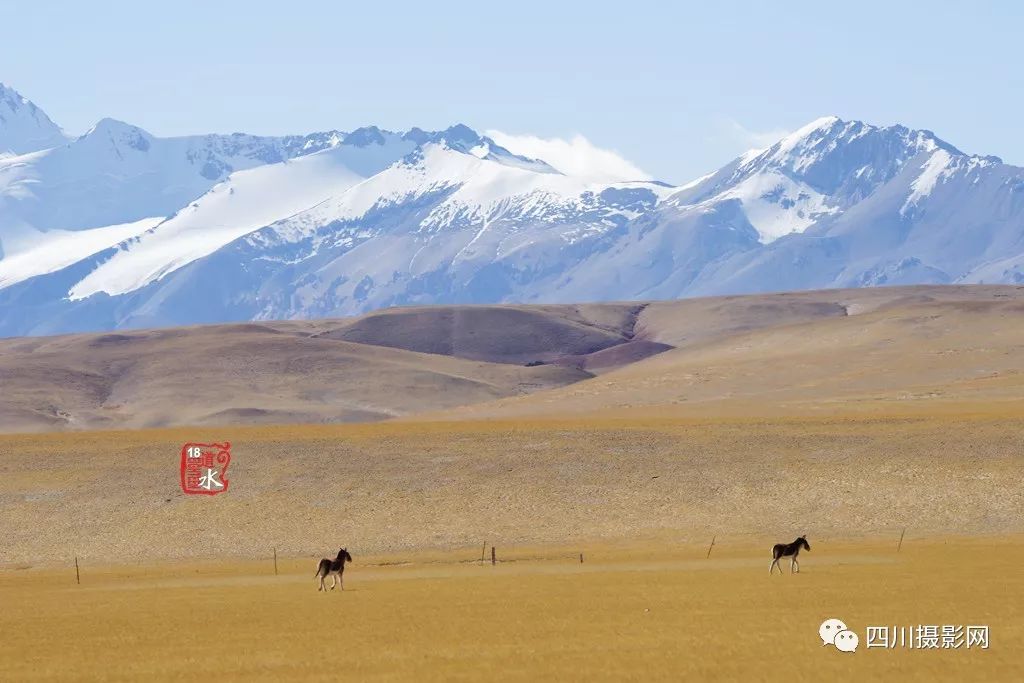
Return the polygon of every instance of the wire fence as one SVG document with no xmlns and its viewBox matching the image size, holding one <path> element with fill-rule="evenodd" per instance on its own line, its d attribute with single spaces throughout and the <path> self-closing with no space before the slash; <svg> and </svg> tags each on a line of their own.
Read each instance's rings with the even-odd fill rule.
<svg viewBox="0 0 1024 683">
<path fill-rule="evenodd" d="M 620 543 L 604 540 L 585 542 L 574 548 L 567 544 L 561 548 L 510 544 L 503 546 L 483 540 L 477 552 L 464 547 L 447 549 L 416 550 L 406 553 L 385 551 L 368 556 L 357 565 L 378 568 L 391 568 L 415 566 L 493 566 L 522 563 L 569 562 L 580 564 L 597 561 L 605 563 L 625 558 L 640 559 L 708 560 L 724 555 L 735 557 L 737 552 L 749 552 L 751 559 L 760 543 L 767 543 L 767 535 L 750 533 L 730 534 L 712 534 L 702 544 L 693 536 L 668 540 L 629 539 Z M 76 585 L 87 585 L 91 568 L 121 568 L 127 575 L 147 573 L 147 569 L 171 566 L 175 564 L 208 564 L 214 567 L 225 562 L 244 563 L 258 567 L 265 562 L 267 573 L 277 576 L 294 572 L 298 563 L 309 562 L 312 568 L 321 557 L 309 552 L 289 553 L 273 546 L 266 555 L 156 559 L 150 562 L 115 564 L 104 562 L 88 563 L 79 556 L 72 557 Z M 894 527 L 852 535 L 819 536 L 811 540 L 820 548 L 844 544 L 869 545 L 873 552 L 902 553 L 905 545 L 936 535 L 928 533 L 908 536 L 908 527 Z M 0 569 L 21 570 L 33 568 L 32 564 L 22 563 Z M 776 542 L 784 543 L 790 540 L 777 537 Z M 964 538 L 977 539 L 978 535 L 964 535 Z M 282 562 L 288 565 L 282 573 Z"/>
</svg>

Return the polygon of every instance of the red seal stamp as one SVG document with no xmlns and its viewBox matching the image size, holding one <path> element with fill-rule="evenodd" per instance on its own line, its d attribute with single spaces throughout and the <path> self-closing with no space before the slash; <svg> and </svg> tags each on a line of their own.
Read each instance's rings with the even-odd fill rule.
<svg viewBox="0 0 1024 683">
<path fill-rule="evenodd" d="M 214 495 L 227 491 L 229 482 L 226 473 L 230 460 L 230 442 L 212 444 L 188 443 L 181 448 L 180 481 L 183 492 L 187 494 Z"/>
</svg>

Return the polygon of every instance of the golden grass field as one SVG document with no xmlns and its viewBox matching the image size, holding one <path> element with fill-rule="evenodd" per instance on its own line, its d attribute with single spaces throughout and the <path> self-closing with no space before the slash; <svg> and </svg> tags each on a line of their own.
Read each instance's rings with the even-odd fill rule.
<svg viewBox="0 0 1024 683">
<path fill-rule="evenodd" d="M 215 673 L 225 679 L 296 680 L 624 680 L 1020 680 L 1024 650 L 1024 550 L 1020 420 L 993 407 L 991 414 L 791 419 L 619 419 L 212 428 L 0 436 L 0 537 L 5 538 L 0 563 L 0 660 L 7 680 L 197 680 Z M 867 625 L 989 625 L 992 643 L 988 651 L 867 651 L 845 654 L 820 646 L 816 626 L 827 617 L 842 618 L 864 638 Z M 185 496 L 177 488 L 177 457 L 184 440 L 231 439 L 230 491 L 212 498 Z M 354 555 L 343 593 L 317 594 L 313 577 L 317 559 L 342 545 Z M 799 575 L 768 576 L 769 546 L 804 532 L 812 542 Z M 498 547 L 498 566 L 478 565 L 484 541 Z M 110 486 L 110 473 L 130 474 L 131 487 Z M 272 549 L 278 549 L 281 575 L 273 576 Z M 74 556 L 81 562 L 82 585 L 75 585 Z M 704 559 L 711 536 L 718 536 L 710 559 Z M 902 551 L 896 552 L 902 527 L 908 528 Z"/>
<path fill-rule="evenodd" d="M 76 555 L 91 563 L 134 561 L 144 556 L 162 559 L 253 558 L 277 549 L 285 554 L 312 555 L 346 542 L 358 555 L 467 547 L 491 540 L 498 546 L 547 545 L 641 538 L 668 532 L 677 541 L 701 541 L 715 534 L 870 536 L 898 534 L 904 526 L 920 535 L 1024 533 L 1024 421 L 995 411 L 992 415 L 863 417 L 521 420 L 450 423 L 395 422 L 349 425 L 196 428 L 0 436 L 0 567 L 66 562 Z M 178 476 L 181 446 L 188 441 L 231 441 L 230 491 L 212 498 L 182 494 Z"/>
<path fill-rule="evenodd" d="M 709 560 L 704 546 L 656 542 L 500 549 L 498 566 L 473 562 L 481 549 L 375 557 L 356 555 L 346 574 L 346 591 L 316 592 L 313 559 L 280 558 L 277 577 L 269 557 L 261 561 L 82 567 L 82 585 L 76 585 L 73 568 L 0 572 L 0 655 L 6 680 L 516 680 L 821 680 L 1012 681 L 1024 677 L 1024 543 L 1020 537 L 908 538 L 898 554 L 896 537 L 851 541 L 811 538 L 812 552 L 802 554 L 802 573 L 767 576 L 769 538 L 720 537 Z M 867 625 L 989 625 L 990 649 L 886 650 L 864 648 Z M 820 644 L 817 625 L 829 617 L 841 618 L 862 638 L 858 652 L 845 654 Z"/>
</svg>

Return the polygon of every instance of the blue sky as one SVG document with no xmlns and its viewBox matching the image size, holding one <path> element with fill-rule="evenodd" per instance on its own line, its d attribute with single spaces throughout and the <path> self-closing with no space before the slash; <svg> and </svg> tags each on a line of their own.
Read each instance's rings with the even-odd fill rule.
<svg viewBox="0 0 1024 683">
<path fill-rule="evenodd" d="M 1024 166 L 1024 61 L 1017 48 L 1024 12 L 1016 3 L 890 2 L 825 3 L 817 2 L 651 3 L 553 2 L 319 2 L 97 2 L 0 2 L 0 79 L 37 103 L 70 133 L 81 133 L 104 115 L 128 121 L 159 135 L 211 132 L 293 133 L 374 124 L 394 129 L 439 128 L 461 121 L 478 129 L 569 140 L 582 135 L 593 145 L 612 150 L 655 177 L 680 183 L 709 171 L 742 152 L 825 114 L 928 129 L 965 151 L 998 156 Z"/>
</svg>

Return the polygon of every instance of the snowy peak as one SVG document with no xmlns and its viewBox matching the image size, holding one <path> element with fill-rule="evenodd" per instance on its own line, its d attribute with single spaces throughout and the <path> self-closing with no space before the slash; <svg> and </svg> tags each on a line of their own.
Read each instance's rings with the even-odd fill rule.
<svg viewBox="0 0 1024 683">
<path fill-rule="evenodd" d="M 418 145 L 425 145 L 429 143 L 443 143 L 454 149 L 466 152 L 481 144 L 484 138 L 471 128 L 460 123 L 441 131 L 426 131 L 415 126 L 403 134 L 404 138 L 414 142 Z"/>
<path fill-rule="evenodd" d="M 978 167 L 1000 161 L 968 156 L 926 130 L 915 130 L 899 125 L 880 127 L 857 121 L 845 121 L 835 116 L 828 116 L 813 121 L 783 138 L 767 149 L 748 152 L 719 171 L 680 188 L 670 202 L 674 207 L 717 206 L 725 202 L 738 202 L 763 244 L 787 235 L 826 226 L 843 213 L 906 174 L 911 187 L 904 193 L 908 207 L 927 194 L 939 179 L 964 165 Z"/>
<path fill-rule="evenodd" d="M 500 220 L 556 220 L 586 209 L 596 196 L 609 189 L 628 186 L 643 188 L 652 199 L 652 207 L 658 193 L 667 194 L 665 189 L 653 183 L 630 183 L 594 184 L 584 179 L 564 175 L 552 170 L 546 163 L 515 156 L 485 137 L 461 138 L 462 143 L 478 143 L 467 151 L 463 144 L 451 145 L 446 137 L 440 135 L 438 141 L 422 145 L 401 161 L 351 192 L 344 200 L 349 209 L 344 215 L 348 218 L 362 217 L 372 208 L 427 196 L 437 196 L 436 205 L 421 219 L 420 229 L 434 230 Z M 349 199 L 368 196 L 384 199 L 370 206 L 364 201 L 348 204 Z M 610 206 L 612 202 L 599 198 L 598 202 L 606 203 Z"/>
<path fill-rule="evenodd" d="M 465 151 L 480 145 L 483 141 L 482 137 L 475 131 L 464 124 L 460 123 L 452 126 L 445 130 L 438 133 L 436 137 L 444 140 L 452 147 Z"/>
<path fill-rule="evenodd" d="M 910 187 L 900 212 L 903 217 L 939 184 L 959 174 L 972 174 L 1002 163 L 998 157 L 982 157 L 966 154 L 928 130 L 914 130 L 901 125 L 878 127 L 858 121 L 845 121 L 833 116 L 817 120 L 788 136 L 766 151 L 749 160 L 737 170 L 737 175 L 775 171 L 789 178 L 806 183 L 809 187 L 827 197 L 830 205 L 843 210 L 853 206 L 899 177 L 906 177 Z"/>
<path fill-rule="evenodd" d="M 804 181 L 820 193 L 835 194 L 841 191 L 856 194 L 860 198 L 901 171 L 906 163 L 919 155 L 942 149 L 953 155 L 963 155 L 960 151 L 926 130 L 912 130 L 900 125 L 879 128 L 859 121 L 845 121 L 833 115 L 814 121 L 785 137 L 770 148 L 748 160 L 737 171 L 738 175 L 774 169 L 790 177 Z"/>
<path fill-rule="evenodd" d="M 146 131 L 136 126 L 111 118 L 104 118 L 76 140 L 75 144 L 103 146 L 109 146 L 116 151 L 127 150 L 133 150 L 137 152 L 144 152 L 148 151 L 154 138 Z"/>
<path fill-rule="evenodd" d="M 491 138 L 481 135 L 470 127 L 460 123 L 441 131 L 430 132 L 414 127 L 404 134 L 405 139 L 411 140 L 421 146 L 431 143 L 439 143 L 453 150 L 509 166 L 541 173 L 560 173 L 545 161 L 518 155 L 499 145 Z"/>
<path fill-rule="evenodd" d="M 0 83 L 0 157 L 33 152 L 64 144 L 67 140 L 60 128 L 40 109 L 32 102 L 16 91 Z"/>
<path fill-rule="evenodd" d="M 110 137 L 143 135 L 147 137 L 152 137 L 149 133 L 138 127 L 113 118 L 106 117 L 99 121 L 78 139 L 80 139 L 96 136 L 106 136 Z"/>
<path fill-rule="evenodd" d="M 387 144 L 383 131 L 375 126 L 361 127 L 344 136 L 344 144 L 352 145 L 358 147 L 365 147 L 372 144 L 381 145 Z"/>
</svg>

